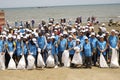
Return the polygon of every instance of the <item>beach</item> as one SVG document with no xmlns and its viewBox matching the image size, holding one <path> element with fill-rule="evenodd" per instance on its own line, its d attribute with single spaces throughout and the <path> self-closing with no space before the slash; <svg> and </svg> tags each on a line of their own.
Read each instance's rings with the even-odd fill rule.
<svg viewBox="0 0 120 80">
<path fill-rule="evenodd" d="M 120 76 L 120 70 L 119 68 L 115 69 L 107 68 L 104 69 L 104 68 L 93 67 L 92 69 L 79 69 L 81 68 L 76 69 L 64 68 L 50 69 L 52 68 L 48 69 L 45 69 L 41 70 L 43 69 L 33 70 L 10 70 L 0 71 L 0 79 L 3 80 L 119 80 Z"/>
</svg>

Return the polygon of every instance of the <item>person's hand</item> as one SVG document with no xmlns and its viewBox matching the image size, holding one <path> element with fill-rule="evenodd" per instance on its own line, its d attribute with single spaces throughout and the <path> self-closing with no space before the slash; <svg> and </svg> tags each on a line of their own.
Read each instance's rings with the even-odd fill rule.
<svg viewBox="0 0 120 80">
<path fill-rule="evenodd" d="M 115 49 L 118 50 L 118 46 L 117 45 Z"/>
<path fill-rule="evenodd" d="M 42 51 L 43 54 L 44 50 L 44 48 Z"/>
<path fill-rule="evenodd" d="M 5 53 L 3 51 L 1 55 L 4 55 Z"/>
</svg>

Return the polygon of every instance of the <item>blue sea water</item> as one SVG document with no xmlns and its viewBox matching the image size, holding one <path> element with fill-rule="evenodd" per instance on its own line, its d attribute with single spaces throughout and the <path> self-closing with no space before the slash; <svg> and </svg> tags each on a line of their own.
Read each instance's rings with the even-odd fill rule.
<svg viewBox="0 0 120 80">
<path fill-rule="evenodd" d="M 117 17 L 120 16 L 120 4 L 100 4 L 102 5 L 98 4 L 100 5 L 79 5 L 65 6 L 61 6 L 45 7 L 37 7 L 21 8 L 6 8 L 6 9 L 4 8 L 6 20 L 8 20 L 8 22 L 12 25 L 13 25 L 15 21 L 27 21 L 33 19 L 36 21 L 36 25 L 37 24 L 42 20 L 46 20 L 47 22 L 49 18 L 55 18 L 56 21 L 59 21 L 61 17 L 62 18 L 71 19 L 73 21 L 74 21 L 76 17 L 81 16 L 82 16 L 82 19 L 85 24 L 87 22 L 87 18 L 93 16 L 95 16 L 98 21 L 105 22 L 112 18 L 112 19 L 116 20 L 120 20 L 120 18 Z"/>
</svg>

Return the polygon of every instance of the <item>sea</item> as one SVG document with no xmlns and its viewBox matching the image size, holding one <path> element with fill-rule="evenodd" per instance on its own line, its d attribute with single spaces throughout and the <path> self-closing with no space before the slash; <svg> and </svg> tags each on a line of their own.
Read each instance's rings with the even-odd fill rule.
<svg viewBox="0 0 120 80">
<path fill-rule="evenodd" d="M 96 20 L 100 22 L 107 22 L 111 19 L 115 20 L 116 21 L 120 20 L 120 4 L 96 4 L 92 5 L 77 5 L 61 6 L 56 6 L 40 7 L 30 7 L 14 8 L 0 8 L 0 10 L 4 10 L 5 14 L 5 19 L 12 27 L 16 21 L 17 22 L 24 21 L 22 22 L 28 21 L 35 20 L 37 26 L 42 20 L 44 20 L 48 22 L 49 18 L 54 18 L 55 20 L 55 21 L 59 22 L 61 18 L 67 18 L 65 19 L 70 20 L 74 22 L 77 17 L 81 16 L 82 18 L 82 22 L 85 23 L 87 22 L 87 18 L 92 16 L 96 17 Z"/>
</svg>

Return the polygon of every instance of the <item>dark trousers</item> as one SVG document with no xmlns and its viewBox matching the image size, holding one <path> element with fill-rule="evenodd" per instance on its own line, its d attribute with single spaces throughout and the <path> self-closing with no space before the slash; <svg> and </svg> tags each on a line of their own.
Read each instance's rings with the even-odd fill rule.
<svg viewBox="0 0 120 80">
<path fill-rule="evenodd" d="M 58 54 L 58 62 L 59 60 L 61 67 L 63 65 L 62 60 L 62 55 L 63 51 L 60 51 Z"/>
<path fill-rule="evenodd" d="M 72 61 L 74 54 L 70 54 L 70 57 L 71 61 Z M 75 65 L 76 64 L 72 63 L 71 62 L 70 67 L 75 67 Z"/>
<path fill-rule="evenodd" d="M 85 56 L 85 64 L 86 68 L 91 68 L 91 56 Z"/>
<path fill-rule="evenodd" d="M 92 60 L 95 67 L 97 60 L 97 54 L 95 53 L 93 53 Z"/>
<path fill-rule="evenodd" d="M 42 51 L 41 54 L 43 58 L 45 65 L 46 63 L 46 62 L 48 55 L 48 53 L 45 49 L 43 53 Z"/>
<path fill-rule="evenodd" d="M 7 68 L 10 60 L 10 56 L 6 50 L 5 55 L 5 67 Z M 15 55 L 14 53 L 12 58 L 13 58 L 14 61 L 15 59 Z"/>
</svg>

